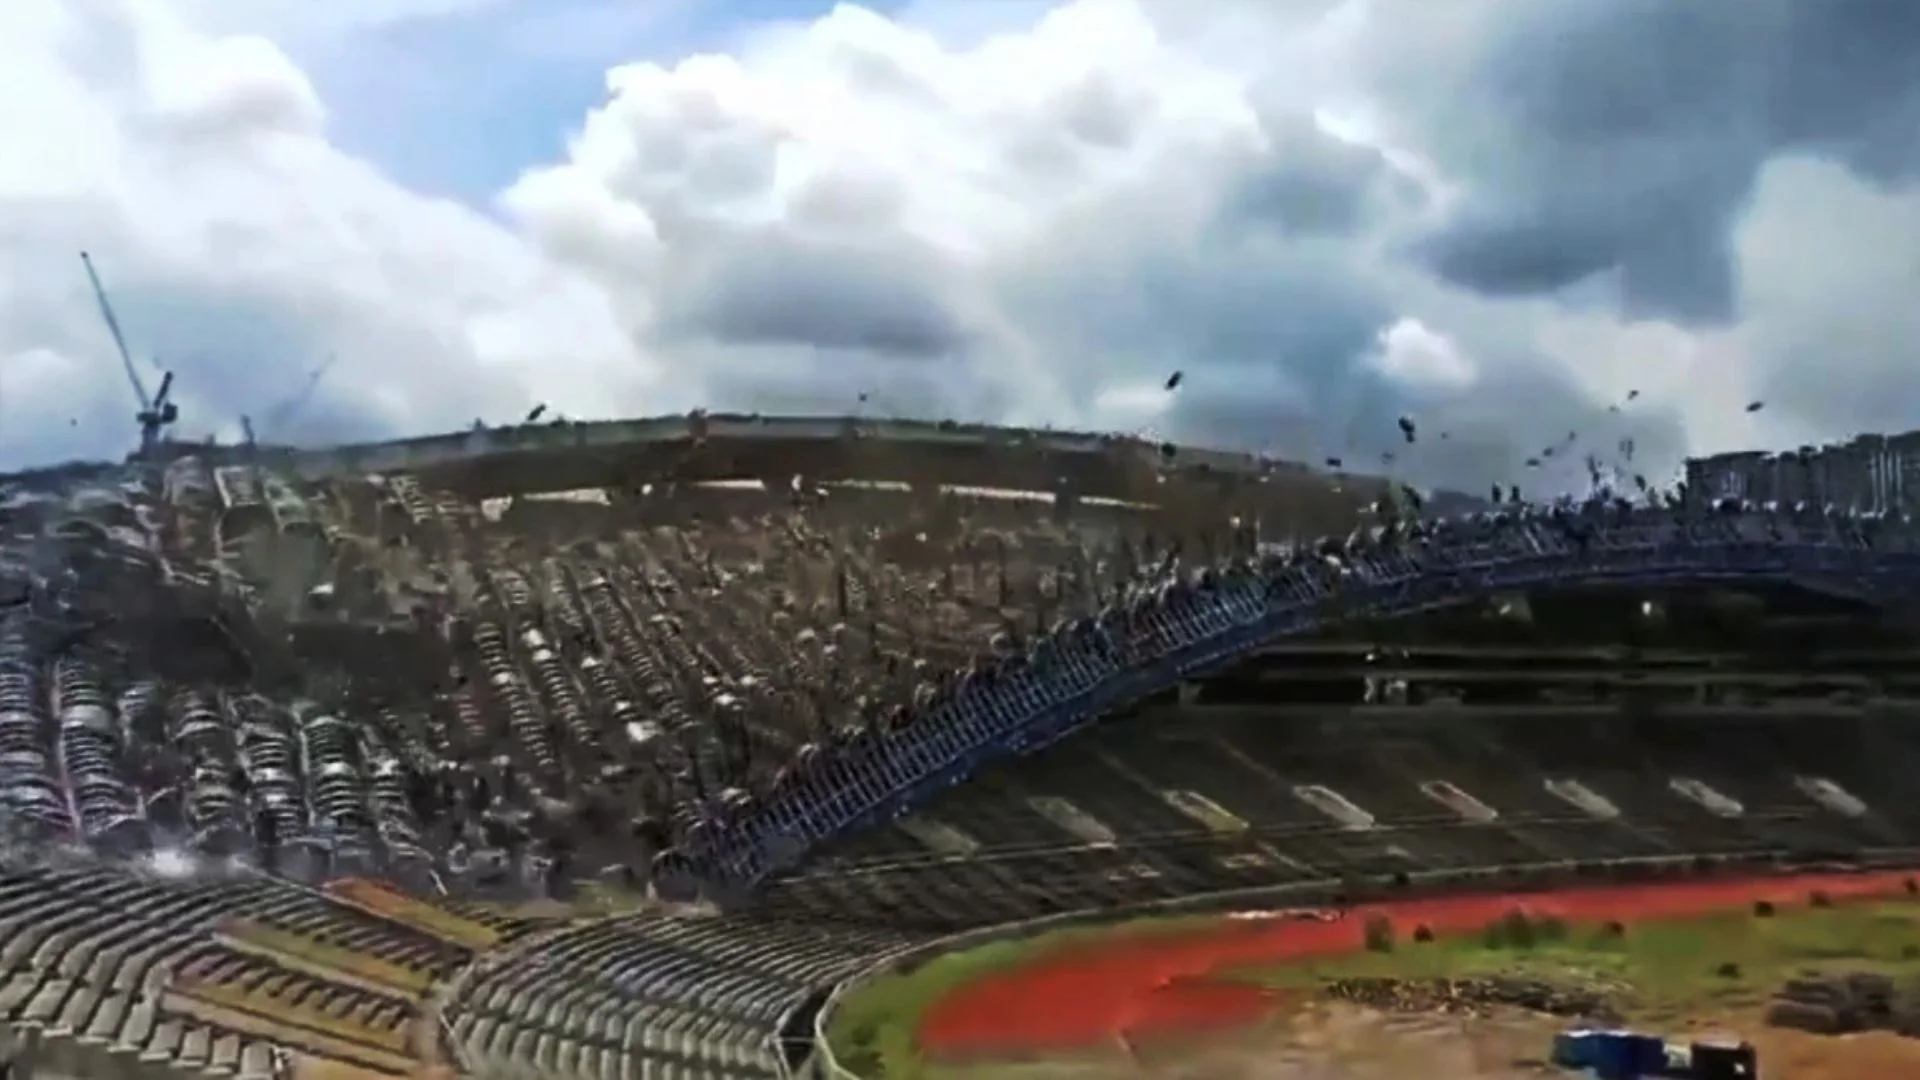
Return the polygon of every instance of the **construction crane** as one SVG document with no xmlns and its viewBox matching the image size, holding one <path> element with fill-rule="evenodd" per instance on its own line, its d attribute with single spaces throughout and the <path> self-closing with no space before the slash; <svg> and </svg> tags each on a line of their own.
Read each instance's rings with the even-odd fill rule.
<svg viewBox="0 0 1920 1080">
<path fill-rule="evenodd" d="M 337 360 L 337 354 L 330 354 L 324 362 L 312 370 L 301 389 L 282 401 L 268 412 L 262 426 L 270 437 L 274 430 L 291 418 L 307 404 L 316 388 Z M 257 449 L 256 430 L 250 416 L 244 415 L 240 418 L 247 445 L 252 449 Z"/>
<path fill-rule="evenodd" d="M 338 360 L 337 354 L 330 354 L 325 361 L 311 370 L 301 389 L 288 397 L 266 414 L 263 426 L 269 437 L 307 405 L 318 386 Z"/>
<path fill-rule="evenodd" d="M 81 251 L 80 255 L 105 323 L 110 332 L 127 376 L 140 405 L 136 418 L 140 428 L 139 458 L 151 457 L 160 443 L 166 428 L 178 420 L 178 409 L 169 397 L 175 377 L 171 371 L 165 371 L 157 394 L 149 395 L 136 367 L 106 292 L 87 252 Z"/>
</svg>

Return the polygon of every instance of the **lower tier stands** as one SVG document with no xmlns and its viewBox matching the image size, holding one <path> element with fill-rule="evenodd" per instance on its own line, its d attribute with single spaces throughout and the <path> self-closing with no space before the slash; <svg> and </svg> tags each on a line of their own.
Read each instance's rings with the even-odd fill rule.
<svg viewBox="0 0 1920 1080">
<path fill-rule="evenodd" d="M 1896 725 L 1847 711 L 1816 719 L 1788 710 L 1692 710 L 1636 719 L 1613 710 L 1348 710 L 1303 719 L 1254 708 L 1190 707 L 1115 720 L 945 795 L 922 811 L 832 850 L 804 872 L 772 884 L 766 904 L 781 914 L 941 931 L 1092 907 L 1116 907 L 1211 891 L 1254 888 L 1315 879 L 1409 875 L 1470 867 L 1678 855 L 1743 855 L 1840 859 L 1864 850 L 1902 847 L 1920 835 L 1920 819 L 1904 792 L 1920 750 Z"/>
<path fill-rule="evenodd" d="M 643 915 L 600 922 L 546 936 L 526 962 L 494 964 L 471 979 L 447 1017 L 462 1061 L 483 1062 L 505 1074 L 621 1080 L 677 1078 L 752 1078 L 782 1076 L 782 1022 L 818 992 L 917 938 L 883 929 L 800 927 L 752 919 Z"/>
<path fill-rule="evenodd" d="M 417 1052 L 414 1020 L 429 989 L 472 961 L 478 946 L 510 939 L 513 924 L 473 922 L 384 890 L 345 886 L 337 896 L 256 874 L 234 874 L 215 868 L 139 868 L 44 861 L 0 864 L 0 1033 L 83 1076 L 150 1070 L 228 1076 L 284 1075 L 299 1062 L 337 1062 L 350 1069 L 383 1073 L 410 1072 Z"/>
<path fill-rule="evenodd" d="M 1720 710 L 1637 718 L 1610 712 L 1352 711 L 1298 718 L 1269 709 L 1203 707 L 1114 719 L 1034 757 L 952 790 L 924 811 L 841 845 L 801 874 L 774 882 L 727 914 L 657 909 L 619 915 L 536 916 L 475 903 L 424 899 L 371 880 L 347 879 L 317 889 L 219 862 L 109 864 L 89 855 L 0 856 L 0 1050 L 66 1075 L 372 1080 L 443 1066 L 463 1075 L 628 1080 L 783 1078 L 805 1053 L 807 1022 L 830 987 L 887 955 L 960 928 L 1221 891 L 1329 881 L 1378 886 L 1435 872 L 1549 863 L 1602 873 L 1607 858 L 1733 856 L 1840 859 L 1907 846 L 1920 831 L 1920 810 L 1907 798 L 1920 741 L 1897 721 L 1844 712 L 1817 718 L 1781 710 Z"/>
<path fill-rule="evenodd" d="M 0 1061 L 26 1061 L 53 1074 L 90 1077 L 187 1076 L 327 1080 L 412 1076 L 437 1063 L 467 1075 L 635 1078 L 772 1078 L 787 1075 L 782 1023 L 822 990 L 883 955 L 919 940 L 909 932 L 794 925 L 752 918 L 651 914 L 571 920 L 514 918 L 473 905 L 429 902 L 369 881 L 346 880 L 318 890 L 258 874 L 211 867 L 109 865 L 84 855 L 69 860 L 0 861 Z"/>
</svg>

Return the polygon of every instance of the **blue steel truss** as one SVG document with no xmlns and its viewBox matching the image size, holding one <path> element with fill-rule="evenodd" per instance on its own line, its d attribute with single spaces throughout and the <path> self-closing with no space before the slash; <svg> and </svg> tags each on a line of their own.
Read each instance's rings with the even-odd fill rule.
<svg viewBox="0 0 1920 1080">
<path fill-rule="evenodd" d="M 1038 645 L 1025 666 L 981 689 L 964 689 L 902 729 L 882 735 L 688 853 L 697 872 L 735 886 L 751 885 L 797 863 L 824 841 L 898 817 L 986 767 L 1049 745 L 1105 715 L 1224 665 L 1275 639 L 1310 633 L 1339 620 L 1401 616 L 1510 592 L 1600 586 L 1651 588 L 1681 584 L 1787 584 L 1875 605 L 1904 605 L 1920 597 L 1920 529 L 1898 522 L 1839 517 L 1799 520 L 1757 510 L 1687 520 L 1662 511 L 1642 510 L 1602 520 L 1536 521 L 1450 530 L 1443 539 L 1351 562 L 1335 570 L 1321 560 L 1270 561 L 1217 570 L 1211 583 L 1173 591 L 1134 609 L 1122 635 L 1093 620 Z"/>
</svg>

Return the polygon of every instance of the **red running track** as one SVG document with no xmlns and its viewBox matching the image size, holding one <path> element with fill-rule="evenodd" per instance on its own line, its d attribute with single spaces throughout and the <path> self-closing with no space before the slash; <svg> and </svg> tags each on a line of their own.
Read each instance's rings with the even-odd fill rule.
<svg viewBox="0 0 1920 1080">
<path fill-rule="evenodd" d="M 1474 931 L 1514 910 L 1576 922 L 1639 921 L 1696 916 L 1743 908 L 1763 899 L 1784 906 L 1803 903 L 1814 890 L 1838 899 L 1884 896 L 1902 892 L 1910 874 L 1874 873 L 1655 883 L 1530 893 L 1455 896 L 1355 907 L 1333 921 L 1303 921 L 1297 918 L 1228 918 L 1195 928 L 1120 935 L 1107 941 L 1065 946 L 1021 967 L 992 974 L 960 987 L 930 1008 L 921 1020 L 917 1042 L 927 1056 L 951 1059 L 1083 1049 L 1126 1038 L 1237 1027 L 1258 1020 L 1272 1008 L 1274 992 L 1214 977 L 1228 970 L 1362 949 L 1364 925 L 1373 916 L 1386 916 L 1403 937 L 1421 923 L 1438 933 Z"/>
</svg>

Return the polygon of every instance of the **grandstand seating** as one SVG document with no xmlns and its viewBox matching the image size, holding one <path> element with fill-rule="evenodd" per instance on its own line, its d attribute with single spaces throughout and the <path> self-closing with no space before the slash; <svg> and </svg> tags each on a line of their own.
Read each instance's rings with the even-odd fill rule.
<svg viewBox="0 0 1920 1080">
<path fill-rule="evenodd" d="M 782 1019 L 820 986 L 840 979 L 910 940 L 893 931 L 816 928 L 800 935 L 775 923 L 718 918 L 674 918 L 645 914 L 600 922 L 544 936 L 534 963 L 499 966 L 475 975 L 447 1018 L 462 1055 L 500 1069 L 563 1076 L 774 1076 L 782 1067 L 776 1035 Z"/>
<path fill-rule="evenodd" d="M 14 1030 L 96 1049 L 95 1066 L 147 1064 L 185 1072 L 271 1076 L 279 1052 L 303 1052 L 348 1061 L 377 1071 L 406 1073 L 415 1059 L 409 1023 L 424 990 L 472 961 L 474 954 L 452 942 L 358 912 L 310 889 L 258 874 L 202 871 L 191 875 L 115 867 L 72 855 L 52 861 L 15 858 L 0 864 L 0 1013 Z"/>
<path fill-rule="evenodd" d="M 1499 593 L 1565 585 L 1788 582 L 1869 604 L 1900 604 L 1920 585 L 1920 548 L 1906 523 L 1753 507 L 1574 505 L 1391 529 L 1312 547 L 1258 550 L 1236 526 L 1114 507 L 1079 514 L 1028 501 L 855 488 L 636 494 L 481 505 L 403 475 L 306 484 L 184 455 L 169 465 L 8 494 L 0 582 L 22 595 L 0 615 L 0 1037 L 168 1071 L 255 1078 L 328 1062 L 354 1075 L 411 1073 L 430 1061 L 514 1076 L 777 1077 L 793 1064 L 789 1032 L 833 982 L 932 935 L 994 923 L 1304 882 L 1380 887 L 1433 872 L 1638 856 L 1835 858 L 1912 843 L 1920 814 L 1902 795 L 1920 745 L 1855 708 L 1808 720 L 1778 709 L 1673 712 L 1355 708 L 1278 721 L 1263 707 L 1174 703 L 1169 692 L 1274 639 Z M 550 906 L 610 884 L 623 914 Z M 724 911 L 689 915 L 671 902 L 697 897 Z"/>
<path fill-rule="evenodd" d="M 1371 710 L 1307 724 L 1274 722 L 1258 708 L 1176 710 L 1105 721 L 1071 742 L 1009 765 L 933 800 L 924 810 L 830 848 L 799 874 L 775 881 L 767 905 L 802 916 L 946 930 L 1091 906 L 1122 906 L 1180 895 L 1319 879 L 1612 857 L 1706 854 L 1834 855 L 1911 840 L 1893 821 L 1906 805 L 1887 753 L 1844 719 L 1802 724 L 1773 710 L 1715 710 L 1661 717 L 1661 740 L 1625 738 L 1629 717 L 1557 716 L 1549 710 L 1476 710 L 1448 720 L 1445 710 Z M 1857 818 L 1822 805 L 1796 783 L 1806 769 L 1867 805 Z M 1563 794 L 1571 783 L 1607 805 L 1585 808 Z"/>
<path fill-rule="evenodd" d="M 912 725 L 864 744 L 857 759 L 843 764 L 825 782 L 800 788 L 724 834 L 720 846 L 697 854 L 706 866 L 744 880 L 758 880 L 814 843 L 851 827 L 886 819 L 990 762 L 1055 739 L 1098 716 L 1233 658 L 1259 642 L 1313 628 L 1324 618 L 1413 612 L 1471 594 L 1598 580 L 1648 585 L 1672 580 L 1791 578 L 1866 599 L 1891 602 L 1912 592 L 1916 537 L 1904 527 L 1873 527 L 1845 517 L 1802 521 L 1752 508 L 1695 519 L 1666 510 L 1603 507 L 1583 519 L 1543 516 L 1463 529 L 1454 541 L 1406 545 L 1343 564 L 1334 572 L 1317 559 L 1275 559 L 1227 567 L 1202 583 L 1176 583 L 1155 595 L 1058 631 L 984 691 L 960 693 L 918 717 Z"/>
</svg>

